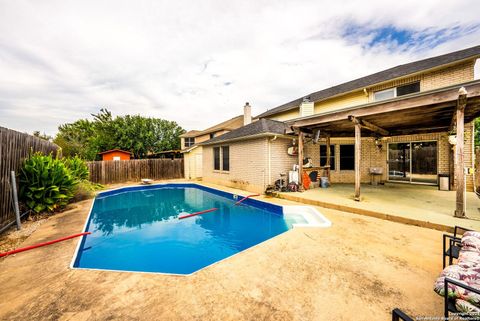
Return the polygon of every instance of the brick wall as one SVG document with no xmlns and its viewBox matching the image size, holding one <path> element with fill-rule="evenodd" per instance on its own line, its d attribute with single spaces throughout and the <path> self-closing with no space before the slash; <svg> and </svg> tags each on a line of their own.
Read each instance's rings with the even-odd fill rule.
<svg viewBox="0 0 480 321">
<path fill-rule="evenodd" d="M 475 61 L 469 61 L 463 63 L 429 73 L 425 74 L 420 84 L 421 86 L 421 91 L 429 90 L 439 88 L 470 81 L 474 80 L 474 67 Z"/>
<path fill-rule="evenodd" d="M 230 146 L 230 171 L 226 172 L 213 170 L 213 146 L 204 146 L 203 151 L 203 176 L 202 180 L 213 183 L 246 190 L 254 192 L 263 192 L 267 177 L 267 154 L 268 150 L 267 145 L 267 138 L 262 138 L 258 139 L 248 140 L 218 145 L 222 146 L 226 145 Z"/>
<path fill-rule="evenodd" d="M 203 153 L 203 180 L 209 182 L 246 190 L 253 192 L 262 193 L 265 189 L 266 185 L 273 184 L 279 177 L 280 173 L 284 173 L 288 174 L 288 170 L 292 170 L 293 164 L 297 163 L 297 156 L 288 156 L 287 151 L 288 146 L 291 146 L 292 139 L 278 138 L 272 141 L 270 137 L 228 143 L 215 146 L 230 146 L 230 170 L 227 172 L 213 170 L 213 146 L 204 146 Z"/>
<path fill-rule="evenodd" d="M 474 80 L 474 69 L 475 61 L 469 61 L 425 73 L 405 77 L 373 86 L 367 88 L 367 95 L 365 95 L 362 88 L 358 91 L 319 101 L 315 103 L 314 112 L 319 113 L 330 111 L 339 110 L 347 107 L 359 105 L 374 101 L 374 92 L 418 81 L 420 81 L 420 90 L 425 91 L 462 83 Z M 270 116 L 267 118 L 283 121 L 300 117 L 298 108 L 291 111 L 283 112 Z"/>
<path fill-rule="evenodd" d="M 368 137 L 362 138 L 361 157 L 361 180 L 363 184 L 372 181 L 368 170 L 372 167 L 382 167 L 384 173 L 381 180 L 387 180 L 387 161 L 388 143 L 423 141 L 437 141 L 437 163 L 438 173 L 443 174 L 449 174 L 450 170 L 450 158 L 449 153 L 452 147 L 448 142 L 448 133 L 445 132 L 441 133 L 435 133 L 386 137 L 381 140 L 382 148 L 376 147 L 374 138 Z M 335 170 L 331 171 L 331 177 L 332 183 L 354 183 L 354 170 L 340 170 L 340 144 L 354 144 L 354 138 L 331 138 L 331 144 L 335 146 Z M 465 125 L 465 167 L 472 167 L 474 162 L 473 151 L 473 122 Z M 313 162 L 314 166 L 319 166 L 320 162 L 319 144 L 314 145 L 310 142 L 305 144 L 305 157 L 311 157 Z M 470 174 L 467 178 L 467 190 L 473 191 L 473 178 Z"/>
</svg>

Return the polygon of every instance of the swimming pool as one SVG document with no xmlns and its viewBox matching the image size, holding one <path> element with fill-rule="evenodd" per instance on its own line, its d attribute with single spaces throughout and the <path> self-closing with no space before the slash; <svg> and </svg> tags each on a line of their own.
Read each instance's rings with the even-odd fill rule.
<svg viewBox="0 0 480 321">
<path fill-rule="evenodd" d="M 92 234 L 81 237 L 72 264 L 72 268 L 161 273 L 186 275 L 240 252 L 287 231 L 295 226 L 329 226 L 330 222 L 313 208 L 300 206 L 284 207 L 252 199 L 247 199 L 239 205 L 235 205 L 236 200 L 242 198 L 235 195 L 196 184 L 160 184 L 156 185 L 128 187 L 100 193 L 94 201 L 84 229 Z M 217 207 L 216 211 L 179 220 L 179 216 L 204 210 Z"/>
</svg>

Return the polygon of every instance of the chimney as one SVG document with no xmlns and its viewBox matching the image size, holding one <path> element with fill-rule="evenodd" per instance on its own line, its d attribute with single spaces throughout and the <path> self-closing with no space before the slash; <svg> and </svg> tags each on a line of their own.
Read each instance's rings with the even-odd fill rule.
<svg viewBox="0 0 480 321">
<path fill-rule="evenodd" d="M 251 111 L 251 107 L 247 101 L 244 107 L 244 126 L 250 124 L 252 121 Z"/>
</svg>

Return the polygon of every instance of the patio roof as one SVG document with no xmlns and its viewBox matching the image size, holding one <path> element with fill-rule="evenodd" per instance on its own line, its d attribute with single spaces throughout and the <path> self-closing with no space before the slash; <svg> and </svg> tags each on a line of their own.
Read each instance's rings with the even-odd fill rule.
<svg viewBox="0 0 480 321">
<path fill-rule="evenodd" d="M 455 112 L 460 88 L 464 87 L 467 92 L 467 99 L 465 111 L 465 122 L 470 122 L 480 115 L 480 80 L 429 91 L 413 94 L 379 102 L 375 102 L 344 109 L 333 112 L 322 113 L 311 116 L 290 120 L 287 124 L 294 128 L 315 129 L 320 129 L 322 133 L 327 133 L 333 137 L 354 136 L 354 119 L 361 119 L 363 128 L 368 129 L 362 135 L 371 136 L 376 135 L 389 136 L 453 130 Z"/>
</svg>

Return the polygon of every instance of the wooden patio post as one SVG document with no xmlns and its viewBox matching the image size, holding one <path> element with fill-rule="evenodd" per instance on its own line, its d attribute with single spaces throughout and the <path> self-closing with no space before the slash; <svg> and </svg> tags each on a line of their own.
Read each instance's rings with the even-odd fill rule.
<svg viewBox="0 0 480 321">
<path fill-rule="evenodd" d="M 299 179 L 298 177 L 299 184 L 299 191 L 303 191 L 304 190 L 303 185 L 303 160 L 304 156 L 303 150 L 304 146 L 303 143 L 304 137 L 304 133 L 300 131 L 299 130 L 298 137 L 298 153 L 299 173 Z"/>
<path fill-rule="evenodd" d="M 354 197 L 355 201 L 360 201 L 360 183 L 361 177 L 360 173 L 361 155 L 361 126 L 359 122 L 355 122 L 355 167 L 354 165 L 355 173 L 355 195 Z"/>
<path fill-rule="evenodd" d="M 328 166 L 329 166 L 327 170 L 327 175 L 329 183 L 331 183 L 330 178 L 331 163 L 330 162 L 331 154 L 330 147 L 331 149 L 330 140 L 330 134 L 327 134 L 326 139 L 326 161 L 325 165 Z"/>
<path fill-rule="evenodd" d="M 455 178 L 457 183 L 456 194 L 456 209 L 454 215 L 456 217 L 465 217 L 466 209 L 466 188 L 465 184 L 464 161 L 464 113 L 466 105 L 467 99 L 467 92 L 463 86 L 459 91 L 459 96 L 457 101 L 456 112 L 456 137 Z"/>
</svg>

